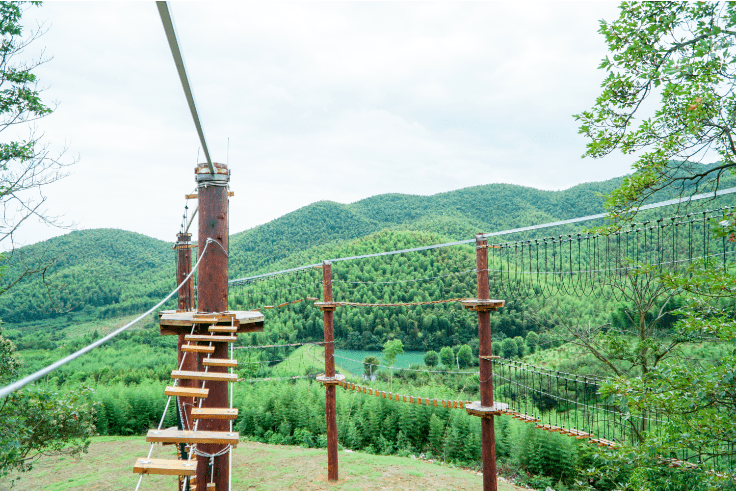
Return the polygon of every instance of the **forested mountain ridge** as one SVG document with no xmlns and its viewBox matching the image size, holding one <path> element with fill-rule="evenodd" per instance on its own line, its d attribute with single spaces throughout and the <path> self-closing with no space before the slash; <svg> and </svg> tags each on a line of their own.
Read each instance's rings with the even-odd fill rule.
<svg viewBox="0 0 737 491">
<path fill-rule="evenodd" d="M 599 194 L 608 192 L 620 185 L 621 177 L 606 181 L 580 184 L 562 191 L 545 191 L 511 184 L 492 184 L 472 187 L 426 196 L 395 194 L 382 194 L 348 204 L 323 201 L 311 204 L 268 223 L 231 236 L 230 246 L 232 251 L 230 266 L 231 278 L 264 271 L 265 266 L 301 251 L 332 242 L 359 238 L 387 228 L 419 230 L 437 233 L 454 240 L 467 239 L 477 232 L 491 232 L 603 212 L 602 201 Z"/>
<path fill-rule="evenodd" d="M 379 195 L 348 204 L 325 201 L 316 202 L 263 225 L 230 236 L 230 279 L 336 257 L 402 248 L 397 244 L 425 245 L 439 241 L 470 239 L 476 232 L 491 232 L 603 212 L 601 195 L 620 185 L 621 177 L 606 181 L 581 184 L 562 191 L 545 191 L 508 184 L 493 184 L 471 187 L 429 196 L 390 194 Z M 55 258 L 55 262 L 45 273 L 48 287 L 36 279 L 23 281 L 0 297 L 0 320 L 15 324 L 65 316 L 68 320 L 110 317 L 144 311 L 173 288 L 175 254 L 170 243 L 122 230 L 99 229 L 74 232 L 17 250 L 12 257 L 8 257 L 2 279 L 5 285 L 17 275 L 22 264 L 39 257 Z M 382 242 L 388 235 L 381 231 L 408 231 L 421 233 Z"/>
<path fill-rule="evenodd" d="M 150 307 L 152 301 L 160 298 L 170 291 L 175 270 L 171 244 L 137 233 L 114 229 L 94 229 L 73 232 L 16 250 L 13 255 L 6 257 L 6 268 L 3 272 L 3 289 L 27 267 L 34 267 L 37 262 L 52 262 L 44 276 L 45 285 L 37 275 L 28 280 L 23 280 L 0 297 L 0 318 L 5 322 L 13 323 L 51 318 L 85 310 L 90 314 L 105 317 L 129 313 Z"/>
</svg>

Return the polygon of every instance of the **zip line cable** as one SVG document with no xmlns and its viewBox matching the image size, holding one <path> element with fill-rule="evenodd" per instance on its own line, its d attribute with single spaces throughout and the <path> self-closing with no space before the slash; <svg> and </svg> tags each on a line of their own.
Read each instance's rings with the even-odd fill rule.
<svg viewBox="0 0 737 491">
<path fill-rule="evenodd" d="M 210 156 L 203 129 L 201 125 L 193 93 L 187 75 L 185 63 L 178 44 L 175 26 L 167 1 L 156 1 L 157 6 L 168 42 L 177 70 L 184 93 L 204 152 L 210 173 L 215 175 L 215 171 Z"/>
<path fill-rule="evenodd" d="M 122 327 L 72 354 L 42 369 L 0 389 L 0 398 L 5 397 L 15 391 L 41 378 L 55 370 L 108 341 L 128 329 L 154 311 L 162 305 L 181 289 L 181 288 L 197 270 L 200 263 L 204 257 L 208 247 L 211 242 L 215 242 L 214 239 L 208 238 L 205 246 L 199 258 L 189 274 L 174 290 L 158 303 L 135 319 Z"/>
</svg>

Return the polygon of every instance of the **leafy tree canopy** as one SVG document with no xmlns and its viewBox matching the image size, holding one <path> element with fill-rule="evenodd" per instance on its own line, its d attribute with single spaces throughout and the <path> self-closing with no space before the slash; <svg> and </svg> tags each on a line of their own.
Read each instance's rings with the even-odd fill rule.
<svg viewBox="0 0 737 491">
<path fill-rule="evenodd" d="M 592 109 L 574 116 L 581 124 L 579 131 L 590 139 L 585 156 L 600 158 L 619 148 L 625 154 L 642 152 L 633 166 L 635 174 L 624 179 L 623 185 L 610 194 L 606 204 L 612 216 L 628 216 L 627 210 L 641 203 L 658 190 L 674 186 L 682 191 L 714 190 L 725 176 L 735 171 L 735 2 L 623 2 L 620 7 L 620 17 L 612 22 L 601 21 L 599 32 L 604 35 L 611 54 L 604 59 L 599 67 L 607 72 L 600 95 Z M 642 114 L 648 97 L 660 97 L 659 106 L 652 117 Z M 713 156 L 715 151 L 719 158 L 717 165 L 704 166 L 702 160 Z M 637 125 L 636 116 L 641 118 Z"/>
</svg>

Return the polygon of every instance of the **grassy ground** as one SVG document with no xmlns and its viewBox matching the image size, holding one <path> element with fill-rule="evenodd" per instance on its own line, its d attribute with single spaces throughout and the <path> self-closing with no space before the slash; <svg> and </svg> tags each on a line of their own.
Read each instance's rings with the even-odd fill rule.
<svg viewBox="0 0 737 491">
<path fill-rule="evenodd" d="M 339 452 L 339 482 L 327 482 L 327 458 L 325 450 L 242 442 L 234 451 L 232 489 L 237 490 L 303 490 L 307 491 L 382 490 L 481 490 L 483 477 L 469 471 L 407 458 L 371 455 L 358 452 Z M 44 457 L 13 486 L 13 491 L 57 491 L 76 490 L 103 491 L 135 488 L 138 476 L 131 471 L 136 458 L 145 456 L 150 448 L 143 437 L 99 437 L 94 439 L 89 452 L 78 460 L 67 457 Z M 175 490 L 175 476 L 150 475 L 144 477 L 140 490 Z M 174 450 L 170 447 L 155 446 L 152 458 L 173 458 Z M 523 489 L 499 480 L 499 491 L 518 491 Z M 9 483 L 0 481 L 0 489 L 9 489 Z"/>
</svg>

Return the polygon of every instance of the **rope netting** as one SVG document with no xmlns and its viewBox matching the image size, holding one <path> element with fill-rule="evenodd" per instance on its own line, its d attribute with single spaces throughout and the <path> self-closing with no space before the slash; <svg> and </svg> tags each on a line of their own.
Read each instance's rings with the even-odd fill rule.
<svg viewBox="0 0 737 491">
<path fill-rule="evenodd" d="M 491 297 L 508 299 L 508 304 L 516 298 L 601 297 L 612 303 L 627 300 L 635 277 L 685 271 L 692 266 L 724 270 L 734 266 L 735 238 L 723 235 L 722 217 L 734 213 L 733 205 L 603 229 L 591 233 L 577 232 L 539 238 L 521 238 L 504 242 L 488 242 Z M 460 300 L 476 297 L 476 252 L 469 240 L 435 246 L 417 246 L 384 253 L 370 253 L 332 260 L 334 307 L 341 307 L 335 313 L 336 348 L 381 350 L 380 344 L 373 348 L 365 347 L 375 341 L 367 331 L 395 332 L 402 321 L 416 325 L 416 332 L 432 333 L 422 324 L 430 311 L 462 325 L 473 325 L 475 314 L 461 309 Z M 547 369 L 517 360 L 496 357 L 493 362 L 494 400 L 509 405 L 503 413 L 547 431 L 556 432 L 607 447 L 639 442 L 645 434 L 656 435 L 670 420 L 656 408 L 637 414 L 625 412 L 602 397 L 601 388 L 608 379 Z M 288 349 L 306 344 L 320 345 L 323 333 L 322 313 L 311 304 L 322 299 L 322 265 L 316 264 L 231 281 L 232 302 L 237 308 L 261 309 L 273 330 L 236 349 L 249 349 L 281 346 Z M 672 464 L 688 466 L 696 463 L 733 470 L 734 459 L 720 459 L 719 455 L 734 453 L 734 443 L 725 443 L 723 447 L 684 450 L 681 455 L 668 456 Z M 343 380 L 340 385 L 349 390 L 401 402 L 462 408 L 470 401 L 454 401 L 393 393 Z M 476 377 L 478 383 L 478 371 L 430 370 L 419 368 L 401 368 L 376 364 L 374 368 Z M 244 378 L 250 382 L 284 381 L 310 377 L 299 373 Z M 286 360 L 276 355 L 247 363 L 266 366 Z M 336 354 L 334 358 L 359 363 L 363 362 Z M 312 340 L 304 343 L 284 342 L 296 338 Z M 371 313 L 371 326 L 364 320 Z"/>
</svg>

